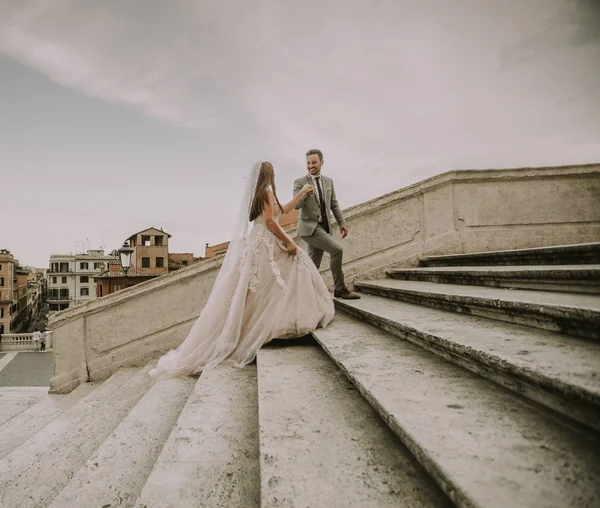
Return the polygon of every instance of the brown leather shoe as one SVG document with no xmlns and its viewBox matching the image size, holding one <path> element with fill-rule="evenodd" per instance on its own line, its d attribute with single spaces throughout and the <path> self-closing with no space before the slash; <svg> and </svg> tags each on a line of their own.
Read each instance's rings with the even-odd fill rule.
<svg viewBox="0 0 600 508">
<path fill-rule="evenodd" d="M 361 298 L 361 296 L 353 292 L 351 292 L 346 288 L 344 288 L 344 289 L 340 291 L 336 290 L 334 292 L 334 297 L 349 300 L 356 300 Z"/>
</svg>

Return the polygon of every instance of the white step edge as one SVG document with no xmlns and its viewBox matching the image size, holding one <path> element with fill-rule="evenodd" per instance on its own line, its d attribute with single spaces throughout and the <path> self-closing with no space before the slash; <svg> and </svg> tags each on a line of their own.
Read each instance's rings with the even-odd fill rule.
<svg viewBox="0 0 600 508">
<path fill-rule="evenodd" d="M 33 436 L 0 461 L 0 489 L 3 504 L 8 507 L 29 508 L 45 507 L 52 501 L 94 452 L 150 387 L 152 380 L 147 373 L 153 365 L 149 364 L 142 369 L 129 368 L 120 370 L 95 390 Z"/>
<path fill-rule="evenodd" d="M 260 503 L 259 492 L 258 430 L 256 368 L 254 364 L 241 368 L 222 366 L 202 373 L 167 441 L 135 505 L 139 508 L 169 508 L 230 507 L 258 508 Z"/>
<path fill-rule="evenodd" d="M 388 508 L 402 506 L 417 508 L 451 507 L 450 501 L 327 355 L 317 345 L 269 347 L 258 352 L 259 394 L 259 418 L 261 461 L 261 508 L 293 507 Z"/>
</svg>

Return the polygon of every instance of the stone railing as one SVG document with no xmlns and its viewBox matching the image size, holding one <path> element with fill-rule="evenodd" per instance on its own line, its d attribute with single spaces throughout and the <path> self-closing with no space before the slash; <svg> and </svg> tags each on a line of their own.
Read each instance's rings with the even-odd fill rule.
<svg viewBox="0 0 600 508">
<path fill-rule="evenodd" d="M 36 351 L 39 347 L 39 343 L 37 346 L 33 339 L 34 333 L 22 333 L 20 334 L 2 334 L 0 337 L 0 352 L 21 351 Z M 47 332 L 43 332 L 45 336 L 45 347 L 47 351 L 52 348 L 52 332 L 48 331 Z"/>
<path fill-rule="evenodd" d="M 565 167 L 453 171 L 445 173 L 345 210 L 345 215 L 351 234 L 344 244 L 344 267 L 348 282 L 361 278 L 380 277 L 388 266 L 415 266 L 420 256 L 500 250 L 592 242 L 600 240 L 600 164 Z M 158 353 L 177 346 L 184 338 L 206 302 L 222 260 L 214 258 L 71 309 L 59 312 L 50 318 L 50 326 L 54 331 L 54 376 L 51 381 L 51 392 L 68 392 L 84 381 L 105 379 L 122 366 L 141 366 Z M 321 270 L 327 283 L 332 283 L 328 267 L 325 263 Z"/>
</svg>

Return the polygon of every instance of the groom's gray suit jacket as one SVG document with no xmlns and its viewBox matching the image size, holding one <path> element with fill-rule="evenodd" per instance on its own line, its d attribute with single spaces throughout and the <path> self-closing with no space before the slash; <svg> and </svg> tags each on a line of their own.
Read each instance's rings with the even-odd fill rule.
<svg viewBox="0 0 600 508">
<path fill-rule="evenodd" d="M 311 236 L 314 232 L 319 222 L 327 220 L 330 232 L 332 232 L 330 216 L 332 212 L 339 226 L 345 226 L 344 218 L 336 197 L 333 180 L 327 176 L 321 175 L 321 185 L 324 195 L 327 214 L 325 218 L 321 218 L 321 210 L 316 188 L 311 197 L 305 194 L 296 206 L 300 211 L 297 232 L 297 236 Z M 293 194 L 295 197 L 306 184 L 314 185 L 313 181 L 310 175 L 306 175 L 294 181 L 294 189 Z"/>
</svg>

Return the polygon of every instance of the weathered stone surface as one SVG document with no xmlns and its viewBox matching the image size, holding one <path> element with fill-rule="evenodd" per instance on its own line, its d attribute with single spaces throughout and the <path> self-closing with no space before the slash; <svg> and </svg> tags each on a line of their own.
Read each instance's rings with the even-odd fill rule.
<svg viewBox="0 0 600 508">
<path fill-rule="evenodd" d="M 195 378 L 161 380 L 155 383 L 98 449 L 51 504 L 50 508 L 70 508 L 76 506 L 133 506 L 147 479 L 159 454 L 195 384 Z"/>
<path fill-rule="evenodd" d="M 336 300 L 336 306 L 363 321 L 368 322 L 425 348 L 452 362 L 467 368 L 565 415 L 600 431 L 600 377 L 597 370 L 600 365 L 600 344 L 594 341 L 582 340 L 552 332 L 473 316 L 468 316 L 371 295 L 363 295 L 362 300 L 350 301 Z"/>
<path fill-rule="evenodd" d="M 559 245 L 546 247 L 526 248 L 506 250 L 434 256 L 426 256 L 420 260 L 420 265 L 429 267 L 440 266 L 484 266 L 513 265 L 561 265 L 600 264 L 600 242 L 570 245 Z"/>
<path fill-rule="evenodd" d="M 600 207 L 598 200 L 600 193 L 600 182 L 594 179 L 581 179 L 578 186 L 561 185 L 555 180 L 546 178 L 537 180 L 534 185 L 528 185 L 519 180 L 505 181 L 500 185 L 493 181 L 481 182 L 477 185 L 460 182 L 454 185 L 455 211 L 457 219 L 464 222 L 465 226 L 509 226 L 535 224 L 556 224 L 574 222 L 581 220 L 585 222 L 600 222 Z"/>
<path fill-rule="evenodd" d="M 255 365 L 249 365 L 242 369 L 222 366 L 202 374 L 171 433 L 135 506 L 139 508 L 260 507 L 260 487 L 256 370 Z"/>
<path fill-rule="evenodd" d="M 600 447 L 600 438 L 598 434 L 567 422 L 539 406 L 513 394 L 501 387 L 416 346 L 378 329 L 339 314 L 331 327 L 315 332 L 316 338 L 452 500 L 460 507 L 504 508 L 508 507 L 531 508 L 591 508 L 597 506 L 600 499 L 600 459 L 597 452 Z"/>
<path fill-rule="evenodd" d="M 425 256 L 591 242 L 600 239 L 600 203 L 595 192 L 600 185 L 600 164 L 579 166 L 479 171 L 450 171 L 345 210 L 345 216 L 351 231 L 349 239 L 343 241 L 345 270 L 348 283 L 358 279 L 381 277 L 388 266 L 416 266 L 420 257 Z M 85 380 L 104 380 L 121 367 L 144 365 L 154 354 L 178 346 L 205 304 L 222 259 L 217 257 L 92 302 L 52 315 L 49 325 L 54 331 L 56 361 L 51 386 L 53 392 L 66 393 Z M 322 270 L 325 281 L 331 282 L 327 255 Z M 565 198 L 576 200 L 576 206 L 562 207 Z M 498 202 L 504 210 L 496 214 Z"/>
<path fill-rule="evenodd" d="M 0 460 L 22 443 L 87 395 L 99 385 L 92 383 L 85 383 L 66 395 L 48 395 L 46 387 L 37 387 L 32 390 L 24 389 L 23 387 L 13 388 L 19 400 L 20 410 L 16 412 L 9 418 L 0 418 L 4 422 L 0 429 Z M 37 393 L 40 395 L 29 402 L 23 400 L 23 391 Z M 1 389 L 0 404 L 4 417 L 4 404 L 6 399 L 4 395 L 7 389 Z"/>
<path fill-rule="evenodd" d="M 387 271 L 388 276 L 395 279 L 402 280 L 468 285 L 537 290 L 600 294 L 600 265 L 593 265 L 556 265 L 534 266 L 487 266 L 465 267 L 461 266 L 391 269 Z"/>
<path fill-rule="evenodd" d="M 600 295 L 520 290 L 513 290 L 501 288 L 479 287 L 386 279 L 355 283 L 356 287 L 362 291 L 413 303 L 520 324 L 553 331 L 561 331 L 568 334 L 600 340 Z"/>
<path fill-rule="evenodd" d="M 147 373 L 151 365 L 141 370 L 135 369 L 122 370 L 18 447 L 0 461 L 0 490 L 3 504 L 8 507 L 29 508 L 47 506 L 66 485 L 73 476 L 145 393 L 153 381 Z"/>
<path fill-rule="evenodd" d="M 316 344 L 284 347 L 269 347 L 260 351 L 258 357 L 259 391 L 259 415 L 261 466 L 261 508 L 322 506 L 351 508 L 418 507 L 424 508 L 450 506 L 450 502 L 406 449 L 328 357 Z"/>
</svg>

